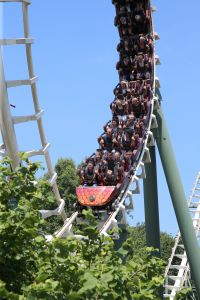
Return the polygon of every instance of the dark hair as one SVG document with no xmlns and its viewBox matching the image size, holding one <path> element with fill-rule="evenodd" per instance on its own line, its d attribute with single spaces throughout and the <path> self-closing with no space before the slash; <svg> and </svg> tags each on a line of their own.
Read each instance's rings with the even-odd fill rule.
<svg viewBox="0 0 200 300">
<path fill-rule="evenodd" d="M 115 117 L 111 120 L 113 121 L 111 122 L 116 121 L 117 125 L 119 125 L 119 121 L 117 117 Z"/>
</svg>

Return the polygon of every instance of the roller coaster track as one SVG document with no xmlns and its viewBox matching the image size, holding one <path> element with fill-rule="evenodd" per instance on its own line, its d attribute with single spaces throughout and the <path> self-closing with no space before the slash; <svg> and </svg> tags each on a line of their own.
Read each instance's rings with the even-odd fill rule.
<svg viewBox="0 0 200 300">
<path fill-rule="evenodd" d="M 19 151 L 17 138 L 15 132 L 15 125 L 21 123 L 32 121 L 37 123 L 42 148 L 38 150 L 28 150 L 25 152 L 28 157 L 43 155 L 45 158 L 48 171 L 50 177 L 49 181 L 55 196 L 58 206 L 56 210 L 40 210 L 44 219 L 56 215 L 61 215 L 65 224 L 51 236 L 46 237 L 50 241 L 55 237 L 62 238 L 73 234 L 73 225 L 80 216 L 77 210 L 67 219 L 64 209 L 65 203 L 61 198 L 56 181 L 57 175 L 53 169 L 51 162 L 49 151 L 50 143 L 47 143 L 43 127 L 42 118 L 44 111 L 40 109 L 37 93 L 36 83 L 38 79 L 33 70 L 33 65 L 31 47 L 33 40 L 29 35 L 28 14 L 28 7 L 32 2 L 28 0 L 0 0 L 0 3 L 11 2 L 20 2 L 22 6 L 23 21 L 24 29 L 24 37 L 20 38 L 0 39 L 0 46 L 23 45 L 25 45 L 27 62 L 29 73 L 29 79 L 19 79 L 6 81 L 4 74 L 4 70 L 1 47 L 0 48 L 0 126 L 3 142 L 0 146 L 0 155 L 4 156 L 8 155 L 11 159 L 13 163 L 13 168 L 20 164 Z M 149 147 L 154 146 L 155 143 L 153 134 L 151 130 L 158 126 L 154 112 L 160 105 L 156 92 L 160 87 L 159 80 L 155 74 L 155 66 L 160 62 L 158 57 L 153 53 L 153 96 L 150 102 L 148 117 L 148 123 L 145 129 L 145 134 L 143 138 L 141 146 L 137 153 L 136 163 L 126 185 L 120 193 L 117 199 L 115 209 L 103 222 L 100 226 L 100 234 L 108 236 L 110 228 L 117 227 L 119 223 L 118 216 L 122 213 L 121 223 L 126 223 L 126 199 L 129 198 L 132 202 L 132 196 L 140 192 L 139 180 L 146 178 L 145 169 L 145 164 L 151 162 Z M 189 268 L 185 252 L 182 254 L 177 254 L 176 249 L 185 247 L 180 244 L 181 237 L 179 233 L 165 276 L 166 276 L 165 293 L 164 297 L 168 296 L 173 297 L 177 290 L 185 284 L 188 280 Z M 30 86 L 32 94 L 32 98 L 35 112 L 32 115 L 12 117 L 9 102 L 7 89 L 17 87 L 23 85 Z M 178 267 L 180 275 L 170 275 L 170 270 L 172 266 L 172 261 L 175 256 L 181 258 L 181 264 L 184 263 L 184 267 Z M 196 215 L 193 220 L 193 225 L 199 228 L 199 220 L 200 204 L 191 201 L 189 205 L 190 210 L 192 204 L 197 205 L 195 212 Z M 159 39 L 158 34 L 154 32 L 152 14 L 155 10 L 152 6 L 150 10 L 151 28 L 151 32 L 155 45 L 155 40 Z M 169 280 L 172 280 L 173 285 L 169 284 Z M 198 184 L 200 183 L 198 176 Z"/>
<path fill-rule="evenodd" d="M 122 212 L 122 217 L 120 221 L 122 224 L 126 223 L 126 199 L 129 198 L 129 204 L 132 200 L 132 195 L 135 194 L 140 193 L 139 179 L 143 179 L 146 177 L 145 170 L 145 163 L 150 163 L 151 161 L 148 147 L 154 146 L 155 142 L 151 129 L 158 127 L 157 123 L 156 118 L 153 112 L 155 108 L 158 108 L 159 104 L 158 98 L 155 95 L 155 87 L 159 88 L 159 79 L 155 77 L 155 65 L 159 63 L 159 57 L 153 54 L 153 91 L 153 97 L 150 101 L 150 104 L 148 114 L 148 124 L 145 129 L 145 135 L 143 138 L 142 144 L 139 148 L 136 155 L 136 165 L 133 170 L 133 175 L 129 176 L 129 179 L 127 183 L 116 200 L 117 204 L 114 211 L 104 220 L 103 224 L 99 226 L 100 234 L 107 236 L 109 235 L 109 229 L 118 227 L 119 222 L 118 217 Z M 68 235 L 72 234 L 72 224 L 78 217 L 78 213 L 74 213 L 67 221 L 67 223 L 57 232 L 55 234 L 56 237 L 64 237 Z M 154 43 L 159 38 L 158 34 L 153 32 L 153 27 L 152 16 L 150 26 L 152 35 L 154 39 Z M 153 9 L 150 10 L 153 11 Z"/>
<path fill-rule="evenodd" d="M 52 167 L 49 152 L 50 143 L 47 144 L 43 127 L 42 118 L 44 111 L 40 109 L 37 93 L 36 83 L 38 79 L 33 70 L 33 65 L 31 47 L 33 40 L 30 36 L 29 32 L 28 11 L 28 7 L 31 3 L 31 1 L 23 0 L 1 0 L 0 3 L 11 2 L 20 2 L 22 6 L 24 33 L 24 37 L 18 38 L 0 39 L 0 46 L 19 45 L 24 45 L 26 50 L 26 55 L 29 73 L 29 78 L 20 80 L 19 79 L 6 81 L 4 74 L 4 69 L 2 57 L 2 53 L 0 56 L 1 70 L 1 100 L 0 112 L 1 116 L 0 121 L 1 132 L 3 140 L 3 143 L 0 147 L 1 155 L 7 155 L 12 159 L 14 167 L 18 165 L 20 161 L 18 154 L 20 152 L 18 148 L 18 142 L 16 137 L 14 125 L 31 121 L 35 121 L 37 123 L 42 147 L 40 150 L 30 150 L 25 152 L 28 157 L 40 155 L 44 155 L 45 158 L 50 179 L 49 181 L 55 195 L 58 204 L 58 208 L 54 210 L 41 210 L 42 217 L 47 218 L 53 215 L 61 215 L 65 221 L 63 227 L 59 231 L 55 233 L 55 236 L 65 236 L 72 233 L 72 224 L 78 216 L 78 213 L 73 213 L 71 217 L 67 218 L 64 211 L 64 201 L 60 196 L 56 181 L 57 176 Z M 122 210 L 125 220 L 125 199 L 135 193 L 139 193 L 139 178 L 145 178 L 145 168 L 144 163 L 150 162 L 150 158 L 148 146 L 154 145 L 154 140 L 151 128 L 155 128 L 157 124 L 155 116 L 153 113 L 155 102 L 158 106 L 158 99 L 155 97 L 151 100 L 149 112 L 149 120 L 145 136 L 142 142 L 142 146 L 137 154 L 137 164 L 133 174 L 130 178 L 125 188 L 121 192 L 118 198 L 118 204 L 115 211 L 108 217 L 100 230 L 101 233 L 106 235 L 109 230 L 112 226 L 116 226 L 117 222 L 116 217 Z M 28 85 L 31 87 L 32 95 L 35 111 L 33 115 L 12 117 L 11 114 L 7 89 L 20 86 L 22 85 Z M 154 76 L 153 87 L 158 84 L 158 80 Z M 135 188 L 131 190 L 133 184 L 135 184 Z M 151 29 L 153 33 L 153 28 L 151 23 Z M 154 57 L 155 63 L 158 59 Z M 157 38 L 156 33 L 154 38 Z M 49 237 L 50 239 L 54 237 Z"/>
<path fill-rule="evenodd" d="M 25 47 L 29 78 L 27 79 L 21 79 L 5 81 L 4 68 L 2 58 L 2 54 L 0 51 L 0 88 L 1 92 L 0 97 L 0 125 L 3 143 L 0 147 L 0 155 L 8 155 L 12 161 L 13 167 L 16 167 L 20 163 L 18 145 L 14 125 L 27 122 L 34 121 L 37 123 L 42 148 L 38 150 L 32 150 L 24 151 L 27 157 L 39 156 L 44 155 L 50 179 L 49 182 L 51 186 L 58 204 L 58 208 L 52 211 L 41 211 L 44 218 L 54 215 L 62 215 L 63 220 L 67 219 L 64 209 L 65 203 L 63 199 L 61 199 L 57 184 L 56 182 L 57 176 L 53 169 L 49 153 L 50 143 L 47 143 L 42 122 L 42 117 L 44 112 L 40 107 L 37 92 L 36 81 L 37 83 L 38 78 L 34 73 L 31 47 L 33 40 L 29 34 L 28 7 L 31 3 L 31 1 L 25 0 L 1 0 L 0 3 L 11 2 L 21 2 L 23 19 L 24 37 L 18 38 L 0 39 L 0 46 L 19 45 L 24 45 Z M 7 89 L 20 86 L 30 86 L 32 94 L 32 98 L 35 112 L 31 115 L 11 117 L 11 114 Z"/>
<path fill-rule="evenodd" d="M 181 288 L 186 287 L 192 287 L 190 269 L 184 245 L 183 244 L 180 232 L 179 232 L 175 240 L 175 244 L 172 250 L 172 253 L 170 258 L 165 272 L 164 297 L 168 299 L 173 300 L 176 294 Z M 197 238 L 199 238 L 200 232 L 200 171 L 197 176 L 190 196 L 188 202 L 188 207 L 193 221 L 193 225 L 196 233 Z M 195 295 L 194 298 L 195 300 Z"/>
</svg>

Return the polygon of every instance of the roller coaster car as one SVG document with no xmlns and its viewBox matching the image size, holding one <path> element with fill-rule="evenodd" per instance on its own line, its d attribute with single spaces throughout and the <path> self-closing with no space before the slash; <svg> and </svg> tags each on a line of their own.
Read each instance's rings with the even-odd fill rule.
<svg viewBox="0 0 200 300">
<path fill-rule="evenodd" d="M 94 210 L 105 209 L 109 210 L 113 210 L 113 204 L 119 195 L 120 193 L 127 184 L 129 180 L 129 175 L 126 171 L 125 173 L 125 177 L 122 183 L 119 183 L 115 186 L 80 186 L 76 188 L 76 193 L 79 207 L 83 208 L 86 207 L 90 207 Z"/>
<path fill-rule="evenodd" d="M 91 207 L 102 207 L 108 204 L 115 195 L 116 197 L 117 192 L 119 188 L 120 184 L 116 186 L 96 186 L 88 187 L 80 186 L 76 188 L 76 192 L 79 204 L 86 207 L 88 206 Z"/>
</svg>

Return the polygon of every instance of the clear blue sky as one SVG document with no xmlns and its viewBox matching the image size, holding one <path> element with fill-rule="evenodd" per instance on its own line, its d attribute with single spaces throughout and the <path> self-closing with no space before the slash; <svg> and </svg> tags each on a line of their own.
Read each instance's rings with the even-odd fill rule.
<svg viewBox="0 0 200 300">
<path fill-rule="evenodd" d="M 33 0 L 29 10 L 31 35 L 35 40 L 33 51 L 35 73 L 39 76 L 38 91 L 41 107 L 45 109 L 44 125 L 48 141 L 52 142 L 51 155 L 54 164 L 59 157 L 72 157 L 77 164 L 86 156 L 92 153 L 97 147 L 97 137 L 102 131 L 102 127 L 111 117 L 109 105 L 113 98 L 112 90 L 119 80 L 114 66 L 118 59 L 116 47 L 119 40 L 117 31 L 113 24 L 115 12 L 111 0 L 61 1 Z M 199 90 L 200 82 L 199 68 L 200 64 L 198 57 L 200 50 L 199 34 L 200 20 L 198 13 L 200 9 L 200 1 L 194 0 L 190 6 L 188 2 L 179 0 L 171 2 L 154 0 L 153 5 L 157 6 L 158 12 L 154 14 L 155 29 L 162 39 L 156 44 L 156 51 L 159 55 L 162 63 L 157 69 L 157 73 L 160 78 L 164 109 L 186 195 L 188 196 L 197 173 L 200 168 L 200 142 L 199 138 L 200 128 L 199 116 L 200 108 Z M 7 79 L 25 79 L 27 75 L 24 46 L 12 46 L 4 48 L 5 73 Z M 161 229 L 176 234 L 177 227 L 162 169 L 159 162 L 158 167 Z M 23 37 L 22 27 L 21 8 L 20 3 L 5 3 L 4 8 L 3 33 L 4 37 Z M 16 109 L 12 109 L 13 114 L 18 115 L 34 113 L 31 101 L 30 88 L 22 87 L 9 90 L 10 102 L 16 105 Z M 39 147 L 39 140 L 35 124 L 17 125 L 17 134 L 21 150 Z M 141 196 L 134 199 L 135 209 L 133 223 L 144 220 L 143 209 L 143 200 Z"/>
</svg>

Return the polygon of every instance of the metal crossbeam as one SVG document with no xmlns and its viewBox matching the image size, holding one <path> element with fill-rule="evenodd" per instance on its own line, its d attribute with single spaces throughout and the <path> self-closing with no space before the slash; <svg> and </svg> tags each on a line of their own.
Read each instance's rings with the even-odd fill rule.
<svg viewBox="0 0 200 300">
<path fill-rule="evenodd" d="M 157 7 L 153 6 L 151 8 L 152 12 L 157 12 L 158 11 Z"/>
<path fill-rule="evenodd" d="M 160 89 L 161 85 L 160 86 L 160 81 L 158 77 L 156 77 L 155 80 L 155 84 L 157 89 Z"/>
<path fill-rule="evenodd" d="M 3 72 L 0 73 L 0 84 L 3 91 L 0 96 L 0 101 L 2 105 L 0 105 L 0 125 L 2 133 L 3 141 L 5 145 L 5 149 L 2 149 L 0 154 L 4 155 L 4 152 L 10 157 L 13 163 L 13 168 L 17 167 L 20 163 L 18 146 L 15 133 L 15 127 L 13 125 L 36 120 L 42 148 L 38 150 L 24 151 L 28 157 L 39 155 L 44 155 L 50 179 L 49 182 L 52 187 L 58 206 L 60 207 L 60 203 L 62 202 L 56 181 L 57 175 L 53 169 L 49 153 L 49 149 L 50 145 L 46 140 L 42 120 L 42 116 L 44 111 L 40 109 L 39 102 L 37 94 L 37 90 L 36 83 L 38 78 L 34 73 L 32 57 L 32 51 L 31 47 L 34 40 L 30 36 L 29 32 L 28 11 L 28 4 L 31 4 L 31 1 L 25 0 L 0 0 L 0 2 L 21 2 L 22 6 L 23 23 L 24 33 L 24 37 L 20 38 L 10 38 L 0 39 L 0 45 L 24 45 L 26 49 L 26 57 L 28 69 L 28 79 L 18 80 L 10 80 L 6 81 Z M 34 107 L 34 112 L 32 115 L 24 116 L 11 116 L 10 108 L 7 89 L 13 87 L 23 86 L 24 85 L 28 85 L 31 87 L 32 99 Z M 66 215 L 64 209 L 60 212 L 64 221 L 66 219 Z M 1 51 L 0 56 L 1 69 L 3 70 L 3 65 Z"/>
<path fill-rule="evenodd" d="M 155 58 L 156 65 L 161 65 L 160 57 L 159 57 L 156 53 Z"/>
<path fill-rule="evenodd" d="M 35 41 L 31 38 L 19 38 L 17 39 L 0 39 L 0 45 L 20 45 L 31 44 Z"/>
<path fill-rule="evenodd" d="M 24 151 L 20 151 L 20 152 L 24 152 L 25 153 L 27 157 L 31 157 L 36 156 L 45 155 L 49 149 L 51 145 L 49 142 L 45 147 L 39 150 Z"/>
<path fill-rule="evenodd" d="M 44 113 L 44 110 L 40 110 L 39 112 L 33 115 L 25 116 L 20 116 L 12 117 L 13 123 L 14 124 L 18 124 L 27 122 L 32 121 L 37 121 L 41 118 Z"/>
<path fill-rule="evenodd" d="M 156 32 L 154 32 L 154 36 L 155 40 L 160 40 L 160 37 L 158 33 Z"/>
<path fill-rule="evenodd" d="M 29 0 L 0 0 L 0 4 L 1 2 L 6 3 L 7 1 L 7 3 L 11 2 L 9 3 L 14 2 L 19 2 L 24 3 L 28 5 L 32 4 L 31 3 L 31 1 Z"/>
<path fill-rule="evenodd" d="M 12 80 L 6 81 L 6 87 L 8 88 L 20 86 L 27 85 L 31 85 L 37 82 L 38 81 L 38 77 L 36 76 L 30 79 L 22 80 Z"/>
</svg>

